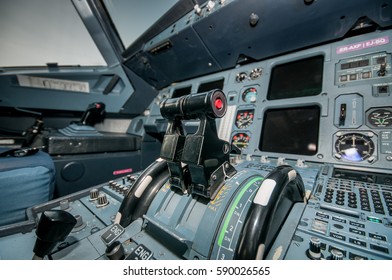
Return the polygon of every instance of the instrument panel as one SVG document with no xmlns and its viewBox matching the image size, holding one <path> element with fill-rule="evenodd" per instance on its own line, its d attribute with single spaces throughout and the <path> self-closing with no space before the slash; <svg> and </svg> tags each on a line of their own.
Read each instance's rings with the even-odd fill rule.
<svg viewBox="0 0 392 280">
<path fill-rule="evenodd" d="M 218 121 L 220 137 L 236 146 L 247 156 L 281 158 L 317 162 L 386 169 L 392 167 L 392 136 L 389 130 L 392 125 L 391 89 L 392 85 L 391 52 L 385 51 L 390 45 L 391 30 L 350 38 L 334 43 L 305 50 L 258 62 L 240 65 L 234 69 L 179 83 L 161 90 L 160 95 L 170 96 L 179 89 L 188 87 L 188 94 L 199 92 L 199 88 L 208 89 L 205 85 L 218 86 L 227 94 L 229 106 L 225 117 Z M 159 111 L 154 105 L 149 109 L 152 113 L 148 122 L 152 122 L 159 117 Z M 360 42 L 368 47 L 359 49 L 355 48 Z"/>
</svg>

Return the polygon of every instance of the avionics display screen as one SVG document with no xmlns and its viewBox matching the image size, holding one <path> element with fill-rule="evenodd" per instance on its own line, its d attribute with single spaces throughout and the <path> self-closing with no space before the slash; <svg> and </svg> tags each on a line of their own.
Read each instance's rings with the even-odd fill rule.
<svg viewBox="0 0 392 280">
<path fill-rule="evenodd" d="M 267 110 L 264 114 L 262 133 L 259 144 L 259 150 L 267 152 L 282 153 L 304 155 L 313 155 L 317 153 L 318 147 L 319 126 L 320 116 L 320 106 L 305 106 L 307 107 L 285 108 L 273 109 Z"/>
<path fill-rule="evenodd" d="M 301 97 L 312 96 L 320 94 L 322 90 L 323 66 L 324 57 L 321 55 L 275 66 L 272 70 L 267 97 L 268 100 L 274 100 Z"/>
<path fill-rule="evenodd" d="M 187 86 L 187 87 L 180 88 L 176 88 L 173 93 L 172 96 L 172 98 L 175 98 L 180 97 L 185 95 L 189 95 L 191 92 L 192 87 L 191 86 Z"/>
<path fill-rule="evenodd" d="M 197 93 L 201 93 L 210 91 L 216 89 L 217 89 L 223 90 L 224 80 L 225 79 L 220 79 L 220 80 L 213 81 L 200 84 L 199 89 L 198 87 Z"/>
</svg>

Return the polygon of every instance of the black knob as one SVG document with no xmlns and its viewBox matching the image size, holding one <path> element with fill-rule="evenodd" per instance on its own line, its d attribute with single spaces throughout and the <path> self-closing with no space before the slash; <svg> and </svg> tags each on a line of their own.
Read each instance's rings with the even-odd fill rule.
<svg viewBox="0 0 392 280">
<path fill-rule="evenodd" d="M 46 255 L 50 253 L 55 246 L 56 246 L 57 242 L 64 241 L 75 225 L 77 221 L 73 215 L 66 211 L 60 210 L 50 210 L 42 213 L 42 214 L 38 223 L 36 231 L 37 239 L 33 251 L 35 254 L 34 258 L 42 258 Z"/>
<path fill-rule="evenodd" d="M 123 246 L 119 241 L 115 241 L 114 243 L 108 246 L 105 252 L 106 256 L 111 260 L 123 260 L 125 257 L 125 251 Z"/>
<path fill-rule="evenodd" d="M 321 259 L 322 256 L 321 251 L 321 241 L 319 238 L 315 237 L 311 237 L 310 240 L 309 244 L 309 248 L 306 253 L 307 253 L 307 255 L 310 259 L 317 260 Z"/>
</svg>

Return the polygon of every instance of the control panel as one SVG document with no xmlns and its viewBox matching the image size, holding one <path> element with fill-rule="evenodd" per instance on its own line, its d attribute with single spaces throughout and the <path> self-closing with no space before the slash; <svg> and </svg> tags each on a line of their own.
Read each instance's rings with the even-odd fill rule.
<svg viewBox="0 0 392 280">
<path fill-rule="evenodd" d="M 12 259 L 16 260 L 31 259 L 33 255 L 34 244 L 37 237 L 35 227 L 43 212 L 49 210 L 61 210 L 72 214 L 75 218 L 77 222 L 65 240 L 57 244 L 47 257 L 49 259 L 98 259 L 105 256 L 106 246 L 101 237 L 106 230 L 112 226 L 115 216 L 126 193 L 132 188 L 133 184 L 138 177 L 138 174 L 133 174 L 106 183 L 65 197 L 54 200 L 42 205 L 38 205 L 28 210 L 29 212 L 30 220 L 15 227 L 1 229 L 0 242 L 4 249 L 0 254 L 0 259 Z M 126 232 L 120 240 L 124 241 L 129 237 Z M 20 244 L 20 246 L 15 247 L 15 244 Z M 33 229 L 30 227 L 33 223 Z M 12 232 L 18 232 L 13 235 Z"/>
<path fill-rule="evenodd" d="M 358 260 L 371 259 L 391 259 L 392 241 L 391 229 L 392 225 L 392 194 L 391 175 L 377 174 L 342 169 L 325 166 L 317 181 L 317 185 L 300 221 L 286 256 L 286 259 L 301 259 L 305 258 L 314 259 L 331 259 L 335 260 L 342 259 Z"/>
<path fill-rule="evenodd" d="M 367 54 L 360 56 L 353 57 L 348 59 L 344 59 L 340 61 L 336 64 L 335 75 L 335 80 L 337 85 L 341 87 L 344 86 L 352 86 L 358 84 L 365 84 L 369 82 L 368 80 L 376 79 L 380 77 L 392 77 L 391 68 L 391 53 L 382 52 L 378 53 Z M 389 93 L 389 85 L 384 86 L 386 87 L 378 86 L 376 91 L 372 93 L 375 96 L 385 95 Z M 385 40 L 385 38 L 380 38 L 379 41 Z"/>
</svg>

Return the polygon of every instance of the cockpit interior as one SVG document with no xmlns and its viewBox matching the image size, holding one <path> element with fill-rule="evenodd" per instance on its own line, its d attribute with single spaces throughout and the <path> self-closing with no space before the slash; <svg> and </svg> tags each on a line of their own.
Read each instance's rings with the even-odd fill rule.
<svg viewBox="0 0 392 280">
<path fill-rule="evenodd" d="M 16 0 L 0 2 L 0 260 L 349 260 L 392 260 L 392 0 L 301 0 L 283 1 L 261 0 L 185 0 L 151 1 L 103 0 Z"/>
</svg>

